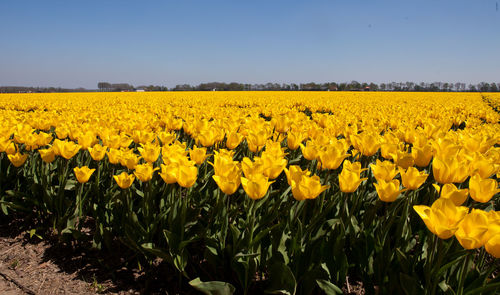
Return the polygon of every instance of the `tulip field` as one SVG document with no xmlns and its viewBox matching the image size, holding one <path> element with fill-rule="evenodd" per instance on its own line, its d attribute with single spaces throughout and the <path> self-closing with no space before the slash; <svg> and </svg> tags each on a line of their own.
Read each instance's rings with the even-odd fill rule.
<svg viewBox="0 0 500 295">
<path fill-rule="evenodd" d="M 101 251 L 113 251 L 117 244 L 127 249 L 127 263 L 144 266 L 157 261 L 168 264 L 180 285 L 207 294 L 337 294 L 349 292 L 352 282 L 361 282 L 367 294 L 498 294 L 500 287 L 500 215 L 498 180 L 500 173 L 500 94 L 486 93 L 310 92 L 242 92 L 179 92 L 24 94 L 0 94 L 0 214 L 34 221 L 30 235 L 37 235 L 44 229 L 64 241 L 88 242 Z"/>
</svg>

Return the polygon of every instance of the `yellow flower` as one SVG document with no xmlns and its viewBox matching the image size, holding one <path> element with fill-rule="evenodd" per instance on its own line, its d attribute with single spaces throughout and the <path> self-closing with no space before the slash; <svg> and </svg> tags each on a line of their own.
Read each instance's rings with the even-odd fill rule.
<svg viewBox="0 0 500 295">
<path fill-rule="evenodd" d="M 427 167 L 429 164 L 432 158 L 433 154 L 432 146 L 429 144 L 427 144 L 421 147 L 417 146 L 413 146 L 412 149 L 412 156 L 414 159 L 415 165 L 419 167 Z"/>
<path fill-rule="evenodd" d="M 94 145 L 97 141 L 97 139 L 94 133 L 90 131 L 87 131 L 86 133 L 79 136 L 78 137 L 78 143 L 84 151 L 85 150 L 86 150 Z"/>
<path fill-rule="evenodd" d="M 278 157 L 270 155 L 264 152 L 260 160 L 263 170 L 263 174 L 270 179 L 276 179 L 281 173 L 286 166 L 287 162 L 288 161 L 284 158 L 279 156 Z"/>
<path fill-rule="evenodd" d="M 93 160 L 97 161 L 101 161 L 104 157 L 106 153 L 107 148 L 99 144 L 97 144 L 92 147 L 89 147 L 88 150 Z"/>
<path fill-rule="evenodd" d="M 377 134 L 373 134 L 370 132 L 365 132 L 355 135 L 351 135 L 350 139 L 353 145 L 362 155 L 367 156 L 372 156 L 377 152 L 381 145 L 380 140 L 380 136 Z"/>
<path fill-rule="evenodd" d="M 121 155 L 120 153 L 119 161 L 121 165 L 126 167 L 131 170 L 135 169 L 135 168 L 139 162 L 140 159 L 139 156 L 132 152 L 134 151 L 131 150 L 122 150 Z"/>
<path fill-rule="evenodd" d="M 340 166 L 344 159 L 348 157 L 349 156 L 344 149 L 339 148 L 340 145 L 330 146 L 327 147 L 326 151 L 321 151 L 319 154 L 319 159 L 321 163 L 321 167 L 324 169 L 328 169 L 332 170 L 336 169 Z"/>
<path fill-rule="evenodd" d="M 118 164 L 121 156 L 121 151 L 117 149 L 113 148 L 110 148 L 108 152 L 107 150 L 106 153 L 108 157 L 109 163 L 114 164 Z"/>
<path fill-rule="evenodd" d="M 246 193 L 251 199 L 256 200 L 264 197 L 267 192 L 269 187 L 272 182 L 269 182 L 267 177 L 262 174 L 255 173 L 257 174 L 252 174 L 245 177 L 241 177 L 241 183 Z"/>
<path fill-rule="evenodd" d="M 308 140 L 306 146 L 302 145 L 304 144 L 299 144 L 300 147 L 304 158 L 310 161 L 314 160 L 318 158 L 319 151 L 319 147 L 316 146 L 313 142 L 314 141 Z"/>
<path fill-rule="evenodd" d="M 205 160 L 207 156 L 206 152 L 206 148 L 198 148 L 195 144 L 192 149 L 189 152 L 190 159 L 196 163 L 197 165 L 201 165 Z"/>
<path fill-rule="evenodd" d="M 467 163 L 463 161 L 459 162 L 457 159 L 449 157 L 450 158 L 445 158 L 435 157 L 432 163 L 433 169 L 433 173 L 434 177 L 437 182 L 442 184 L 451 183 L 459 183 L 464 182 L 468 175 L 468 167 Z"/>
<path fill-rule="evenodd" d="M 160 154 L 161 148 L 160 146 L 150 143 L 146 143 L 148 144 L 141 144 L 141 147 L 138 147 L 137 149 L 146 162 L 150 163 L 154 163 L 158 158 Z"/>
<path fill-rule="evenodd" d="M 450 199 L 439 198 L 430 207 L 423 205 L 417 205 L 413 206 L 414 210 L 418 213 L 430 231 L 442 239 L 447 239 L 453 236 L 458 229 L 459 225 L 463 218 L 467 215 L 469 208 L 462 206 L 456 206 Z"/>
<path fill-rule="evenodd" d="M 208 147 L 213 146 L 217 139 L 218 134 L 214 128 L 208 128 L 201 130 L 197 137 L 197 142 L 203 146 L 204 147 Z"/>
<path fill-rule="evenodd" d="M 399 180 L 395 179 L 394 179 L 390 181 L 379 180 L 378 183 L 374 183 L 376 190 L 380 200 L 384 202 L 394 202 L 400 194 L 402 192 L 406 190 L 400 190 L 400 184 Z"/>
<path fill-rule="evenodd" d="M 231 167 L 233 168 L 228 169 L 226 175 L 213 175 L 212 178 L 214 179 L 221 191 L 228 195 L 230 195 L 234 193 L 239 187 L 241 183 L 241 171 L 237 165 L 235 165 Z"/>
<path fill-rule="evenodd" d="M 361 164 L 358 162 L 352 163 L 348 160 L 344 160 L 343 168 L 339 176 L 339 184 L 341 192 L 350 193 L 356 191 L 361 182 L 368 178 L 360 178 L 360 172 L 365 169 L 361 169 Z"/>
<path fill-rule="evenodd" d="M 51 133 L 40 132 L 37 136 L 36 140 L 36 144 L 41 147 L 48 145 L 52 140 L 53 138 Z"/>
<path fill-rule="evenodd" d="M 154 171 L 159 170 L 159 168 L 153 168 L 152 164 L 146 163 L 148 164 L 143 164 L 137 165 L 135 169 L 134 174 L 140 181 L 145 182 L 150 181 L 152 178 Z"/>
<path fill-rule="evenodd" d="M 124 172 L 123 172 L 119 175 L 114 175 L 113 177 L 120 188 L 125 189 L 129 188 L 132 184 L 135 179 L 135 176 L 132 174 L 129 175 L 128 173 Z"/>
<path fill-rule="evenodd" d="M 231 132 L 229 133 L 228 133 L 226 137 L 227 137 L 226 142 L 226 147 L 231 150 L 234 149 L 240 144 L 244 137 L 243 135 L 238 133 L 239 132 Z"/>
<path fill-rule="evenodd" d="M 76 177 L 79 183 L 86 183 L 95 170 L 96 169 L 90 169 L 86 166 L 82 166 L 84 167 L 76 167 L 73 169 Z"/>
<path fill-rule="evenodd" d="M 484 179 L 491 177 L 496 171 L 495 165 L 487 158 L 480 154 L 479 153 L 471 163 L 470 166 L 470 174 L 472 175 L 476 173 L 477 173 Z"/>
<path fill-rule="evenodd" d="M 472 209 L 472 211 L 464 217 L 462 221 L 460 222 L 458 230 L 455 232 L 455 236 L 461 245 L 466 249 L 473 249 L 478 248 L 482 246 L 486 243 L 486 234 L 488 230 L 488 218 L 486 212 L 476 209 Z"/>
<path fill-rule="evenodd" d="M 492 237 L 486 242 L 485 246 L 485 250 L 494 257 L 496 258 L 500 258 L 500 233 Z"/>
<path fill-rule="evenodd" d="M 402 181 L 404 187 L 410 190 L 415 190 L 419 188 L 426 180 L 428 176 L 424 171 L 420 171 L 416 168 L 414 167 L 410 167 L 405 171 L 407 172 L 402 171 L 400 172 Z"/>
<path fill-rule="evenodd" d="M 397 150 L 396 153 L 392 154 L 391 155 L 393 160 L 396 165 L 405 169 L 410 168 L 408 167 L 413 166 L 414 162 L 414 159 L 412 155 L 412 154 L 404 152 L 406 151 Z"/>
<path fill-rule="evenodd" d="M 19 167 L 23 165 L 26 161 L 28 157 L 28 154 L 16 153 L 14 154 L 8 154 L 8 157 L 10 161 L 15 167 Z"/>
<path fill-rule="evenodd" d="M 186 165 L 180 165 L 178 169 L 177 179 L 177 183 L 181 186 L 187 188 L 188 188 L 194 185 L 197 179 L 198 168 L 196 166 Z"/>
<path fill-rule="evenodd" d="M 377 159 L 375 166 L 374 164 L 370 164 L 371 169 L 374 176 L 377 180 L 378 181 L 382 180 L 386 181 L 390 181 L 391 180 L 399 173 L 397 169 L 396 170 L 396 165 L 390 161 L 381 161 Z"/>
<path fill-rule="evenodd" d="M 300 166 L 296 165 L 292 165 L 287 169 L 286 167 L 284 170 L 287 177 L 287 181 L 290 186 L 292 186 L 292 181 L 298 183 L 302 177 L 302 176 L 306 176 L 310 175 L 310 171 L 306 170 L 302 170 Z"/>
<path fill-rule="evenodd" d="M 444 184 L 440 189 L 440 186 L 436 184 L 433 184 L 433 186 L 437 191 L 440 196 L 440 198 L 450 199 L 456 206 L 460 206 L 461 205 L 465 202 L 467 198 L 469 193 L 469 189 L 460 189 L 460 190 L 453 184 Z M 443 189 L 442 190 L 441 194 L 440 191 L 441 189 Z"/>
<path fill-rule="evenodd" d="M 70 159 L 78 153 L 81 147 L 81 146 L 71 141 L 66 141 L 68 142 L 61 142 L 61 145 L 58 147 L 60 148 L 59 151 L 61 156 L 68 160 Z"/>
<path fill-rule="evenodd" d="M 179 164 L 176 162 L 172 162 L 174 163 L 170 163 L 167 165 L 161 164 L 161 173 L 159 173 L 162 179 L 168 184 L 176 183 L 177 181 L 177 173 Z"/>
<path fill-rule="evenodd" d="M 290 150 L 296 150 L 302 142 L 306 137 L 307 136 L 303 133 L 292 130 L 291 132 L 288 132 L 287 137 L 287 145 Z"/>
<path fill-rule="evenodd" d="M 54 161 L 55 159 L 55 154 L 53 148 L 48 148 L 50 149 L 44 149 L 38 150 L 39 153 L 43 162 L 48 163 L 50 163 Z"/>
<path fill-rule="evenodd" d="M 241 163 L 242 170 L 245 176 L 248 177 L 253 174 L 263 174 L 264 172 L 264 166 L 260 157 L 255 157 L 253 162 L 249 157 L 244 157 Z"/>
<path fill-rule="evenodd" d="M 292 190 L 292 194 L 295 199 L 300 201 L 307 199 L 314 199 L 325 190 L 330 187 L 327 185 L 321 186 L 320 178 L 316 175 L 310 177 L 304 174 L 300 174 L 300 178 L 297 182 L 293 179 L 291 184 Z"/>
<path fill-rule="evenodd" d="M 497 181 L 494 179 L 482 179 L 479 174 L 474 174 L 469 181 L 469 190 L 471 198 L 478 202 L 485 203 L 489 201 L 494 195 L 500 191 L 497 187 L 498 187 Z"/>
<path fill-rule="evenodd" d="M 158 134 L 158 137 L 161 142 L 162 146 L 168 145 L 175 141 L 176 137 L 176 135 L 175 133 L 167 132 L 162 132 Z"/>
</svg>

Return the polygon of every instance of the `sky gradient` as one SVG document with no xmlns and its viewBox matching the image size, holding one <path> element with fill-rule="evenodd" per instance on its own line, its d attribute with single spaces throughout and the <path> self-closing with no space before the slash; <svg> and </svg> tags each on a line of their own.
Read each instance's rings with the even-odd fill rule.
<svg viewBox="0 0 500 295">
<path fill-rule="evenodd" d="M 473 83 L 482 82 L 500 82 L 500 13 L 497 2 L 492 0 L 376 1 L 363 0 L 339 1 L 284 1 L 278 0 L 256 1 L 67 1 L 42 1 L 2 0 L 0 6 L 0 86 L 84 87 L 95 90 L 99 81 L 115 83 L 129 83 L 135 86 L 152 84 L 172 87 L 182 83 L 195 84 L 213 81 L 251 83 L 347 82 L 353 80 L 361 82 L 432 82 L 436 81 Z"/>
</svg>

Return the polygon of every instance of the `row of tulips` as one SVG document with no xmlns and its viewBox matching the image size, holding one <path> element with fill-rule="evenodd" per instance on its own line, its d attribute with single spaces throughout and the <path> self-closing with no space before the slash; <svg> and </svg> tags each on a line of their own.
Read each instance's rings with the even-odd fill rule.
<svg viewBox="0 0 500 295">
<path fill-rule="evenodd" d="M 398 129 L 373 121 L 367 125 L 349 124 L 341 133 L 333 132 L 335 115 L 302 110 L 274 115 L 263 113 L 258 117 L 225 121 L 168 117 L 157 130 L 138 129 L 128 133 L 114 133 L 104 128 L 97 132 L 49 125 L 39 130 L 30 124 L 17 124 L 0 141 L 0 206 L 3 213 L 22 212 L 52 227 L 62 239 L 91 240 L 95 247 L 111 250 L 119 243 L 137 254 L 130 263 L 152 262 L 159 257 L 178 271 L 180 285 L 189 281 L 194 288 L 206 292 L 215 286 L 221 293 L 254 293 L 259 292 L 308 294 L 321 291 L 330 294 L 340 293 L 348 277 L 362 281 L 367 289 L 387 293 L 424 293 L 477 294 L 497 291 L 500 286 L 497 271 L 500 252 L 500 221 L 497 204 L 500 151 L 494 126 L 487 123 L 462 130 L 425 122 L 413 129 Z M 300 120 L 312 120 L 313 125 L 300 124 Z M 91 234 L 84 228 L 91 223 Z"/>
</svg>

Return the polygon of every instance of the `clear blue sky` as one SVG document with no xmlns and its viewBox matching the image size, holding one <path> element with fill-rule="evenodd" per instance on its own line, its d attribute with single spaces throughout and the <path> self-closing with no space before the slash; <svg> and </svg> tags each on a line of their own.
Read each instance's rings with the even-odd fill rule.
<svg viewBox="0 0 500 295">
<path fill-rule="evenodd" d="M 376 1 L 366 0 L 321 1 L 268 0 L 264 1 L 193 1 L 189 0 L 165 1 L 43 1 L 1 0 L 0 8 L 0 85 L 15 85 L 96 88 L 99 81 L 131 83 L 136 86 L 146 84 L 173 86 L 183 83 L 196 84 L 209 81 L 258 83 L 273 82 L 344 82 L 354 80 L 361 82 L 434 82 L 500 82 L 500 13 L 495 0 L 411 0 Z"/>
</svg>

